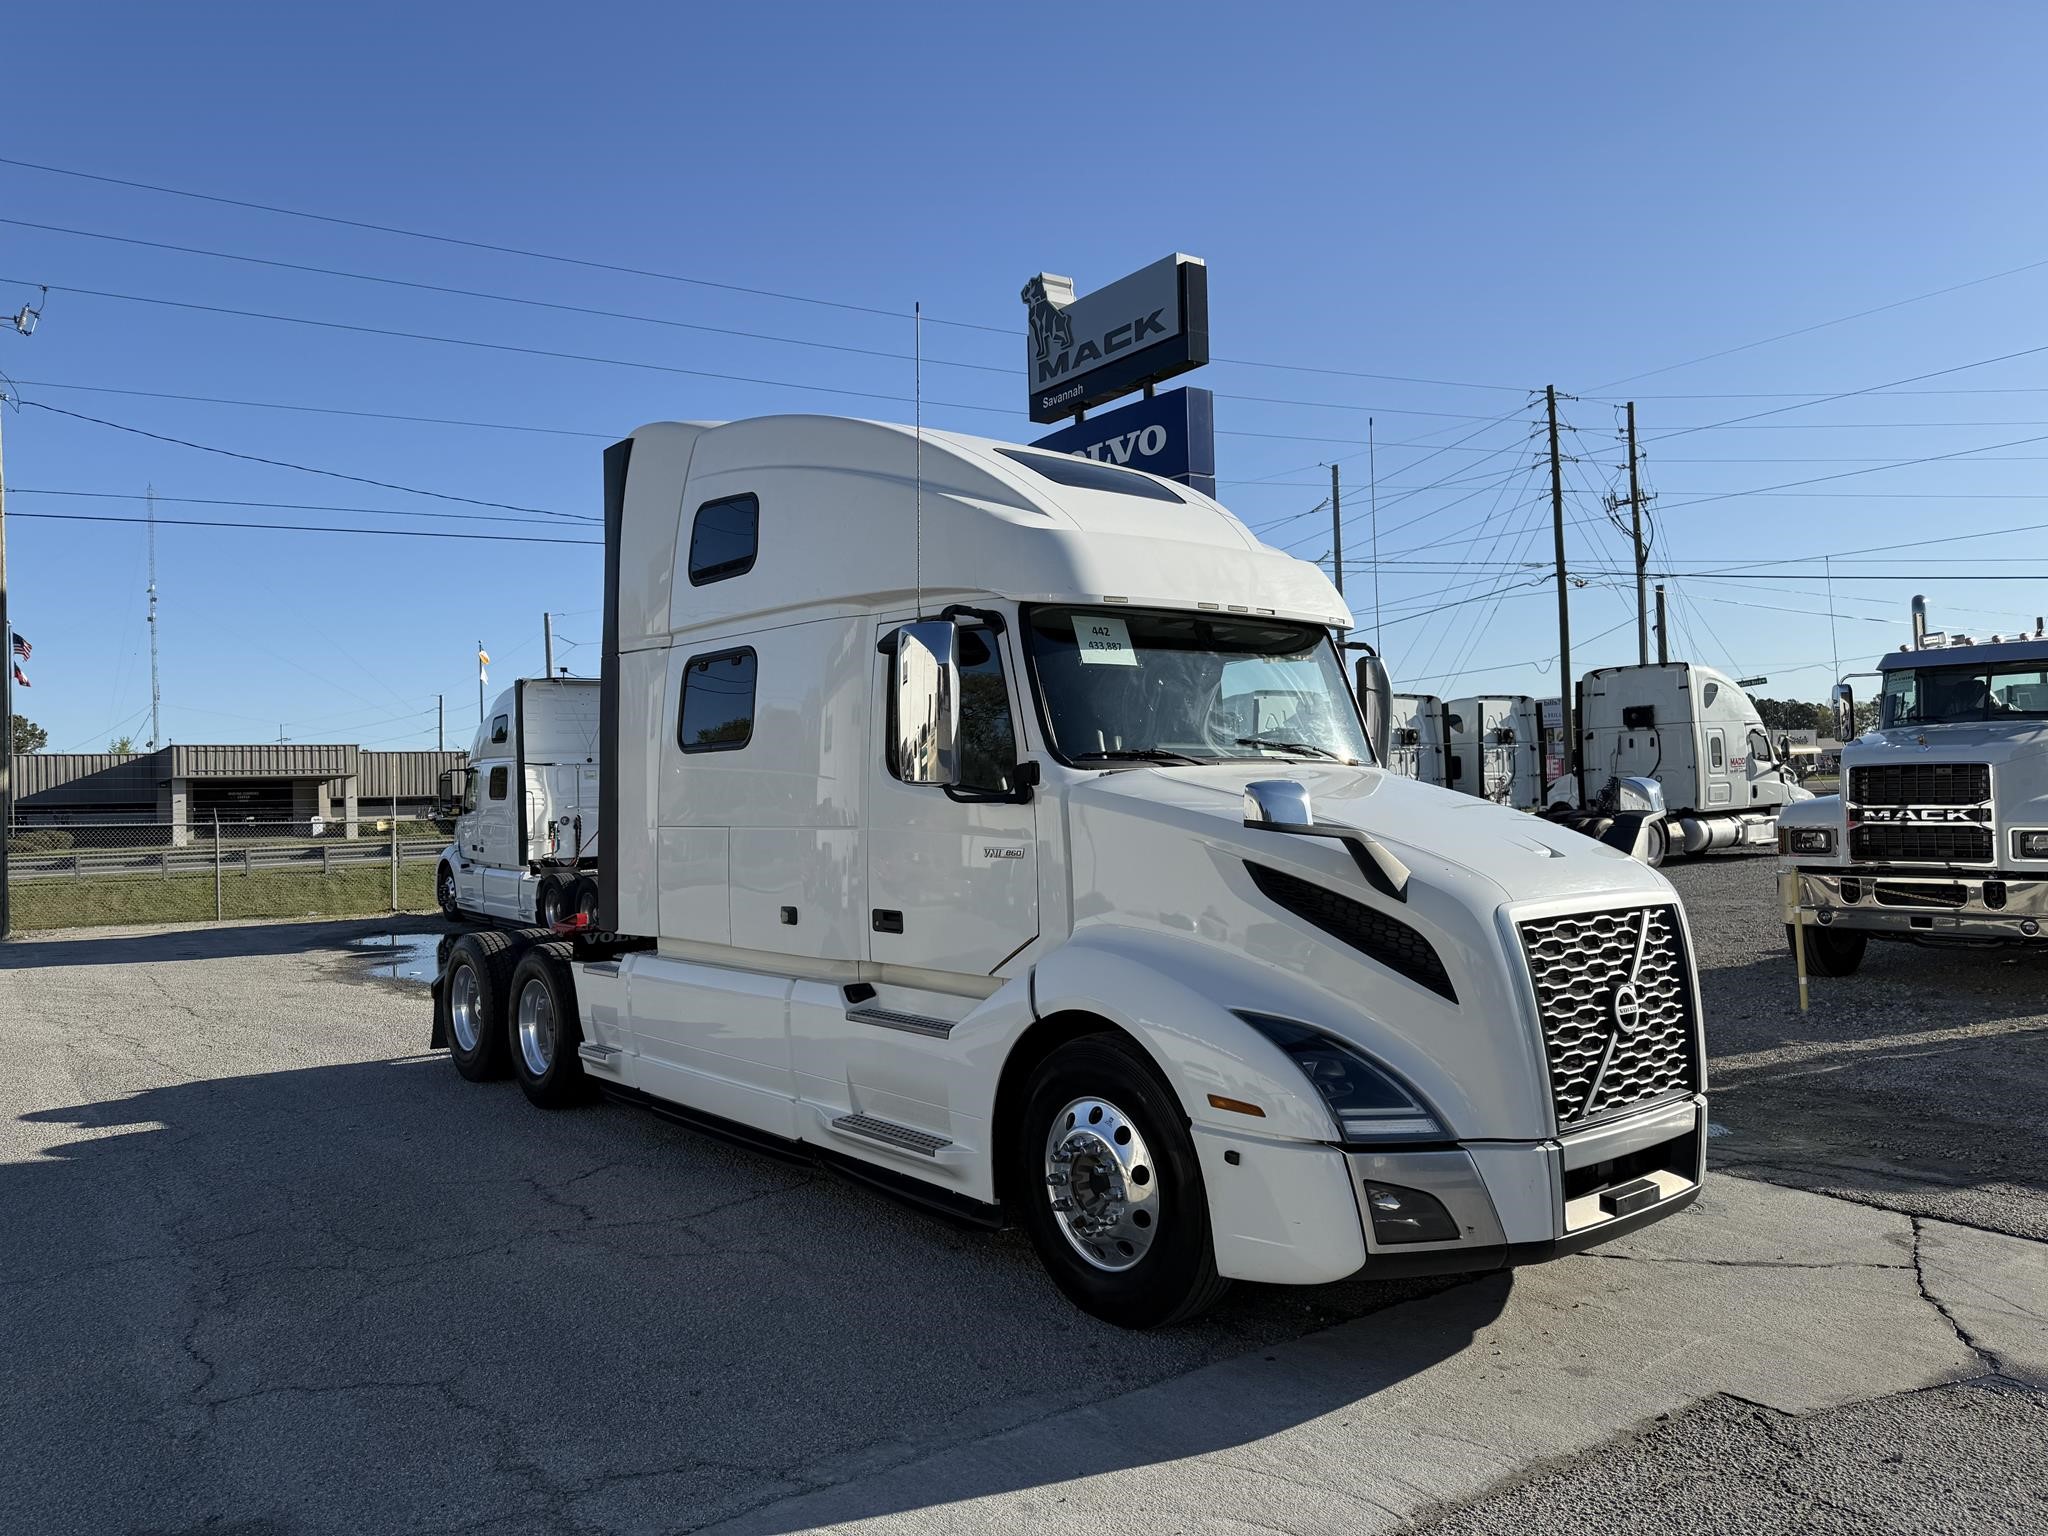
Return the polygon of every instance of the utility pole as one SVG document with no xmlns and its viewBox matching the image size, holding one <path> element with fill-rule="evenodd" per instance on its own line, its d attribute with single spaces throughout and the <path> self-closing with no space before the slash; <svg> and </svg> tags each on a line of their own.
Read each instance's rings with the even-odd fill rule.
<svg viewBox="0 0 2048 1536">
<path fill-rule="evenodd" d="M 4 508 L 4 467 L 0 467 L 0 942 L 11 935 L 10 872 L 7 849 L 13 823 L 12 739 L 14 654 L 6 568 Z M 40 316 L 40 306 L 24 305 L 11 321 L 16 331 L 24 337 L 32 335 Z M 0 386 L 0 416 L 4 416 L 5 406 L 12 403 L 5 388 Z"/>
<path fill-rule="evenodd" d="M 1639 664 L 1648 664 L 1648 653 L 1646 586 L 1646 551 L 1642 528 L 1642 499 L 1639 478 L 1635 402 L 1629 401 L 1626 408 L 1629 484 L 1638 620 Z"/>
<path fill-rule="evenodd" d="M 554 659 L 554 644 L 551 612 L 544 612 L 543 617 L 544 641 L 544 677 L 551 679 L 555 676 Z"/>
<path fill-rule="evenodd" d="M 437 694 L 437 751 L 445 751 L 445 694 Z"/>
<path fill-rule="evenodd" d="M 478 721 L 481 726 L 485 719 L 485 697 L 486 675 L 484 658 L 487 654 L 480 638 L 477 644 L 479 676 L 478 681 Z"/>
<path fill-rule="evenodd" d="M 1341 499 L 1340 468 L 1335 462 L 1330 465 L 1331 475 L 1331 499 L 1333 534 L 1333 560 L 1334 582 L 1340 597 L 1344 591 L 1343 550 L 1341 524 Z"/>
<path fill-rule="evenodd" d="M 1563 769 L 1566 776 L 1571 776 L 1578 758 L 1573 707 L 1573 676 L 1571 662 L 1564 509 L 1556 393 L 1555 386 L 1547 386 L 1546 391 L 1559 639 L 1560 718 L 1562 730 Z"/>
<path fill-rule="evenodd" d="M 1659 665 L 1668 664 L 1668 648 L 1666 636 L 1666 593 L 1664 584 L 1660 582 L 1655 587 L 1655 603 L 1657 642 L 1657 657 Z"/>
<path fill-rule="evenodd" d="M 1368 416 L 1368 452 L 1370 528 L 1373 569 L 1375 650 L 1383 656 L 1381 628 L 1380 572 L 1377 541 L 1376 466 L 1376 447 L 1373 417 Z"/>
<path fill-rule="evenodd" d="M 148 514 L 147 546 L 148 550 L 148 614 L 147 619 L 150 647 L 151 683 L 151 735 L 148 745 L 151 752 L 161 747 L 160 712 L 159 652 L 157 618 L 156 539 L 155 502 L 153 484 L 146 486 Z"/>
</svg>

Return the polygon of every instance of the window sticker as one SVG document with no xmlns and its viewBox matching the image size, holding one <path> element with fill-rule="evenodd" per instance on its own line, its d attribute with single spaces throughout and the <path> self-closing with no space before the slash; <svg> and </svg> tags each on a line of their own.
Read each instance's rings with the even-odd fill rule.
<svg viewBox="0 0 2048 1536">
<path fill-rule="evenodd" d="M 1115 616 L 1077 614 L 1073 620 L 1080 661 L 1085 664 L 1100 665 L 1135 666 L 1139 664 L 1133 648 L 1125 621 Z"/>
</svg>

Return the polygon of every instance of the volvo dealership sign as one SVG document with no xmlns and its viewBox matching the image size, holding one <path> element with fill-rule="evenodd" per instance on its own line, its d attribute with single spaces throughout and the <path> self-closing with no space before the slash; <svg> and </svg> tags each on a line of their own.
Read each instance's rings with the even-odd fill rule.
<svg viewBox="0 0 2048 1536">
<path fill-rule="evenodd" d="M 1184 388 L 1158 394 L 1068 426 L 1035 441 L 1034 446 L 1146 471 L 1183 484 L 1213 498 L 1215 491 L 1215 459 L 1212 392 L 1198 388 Z"/>
<path fill-rule="evenodd" d="M 1027 351 L 1030 420 L 1044 424 L 1075 416 L 1090 407 L 1208 362 L 1207 267 L 1201 259 L 1178 254 L 1163 259 L 1081 298 L 1075 295 L 1071 279 L 1043 272 L 1025 285 L 1021 296 L 1029 312 Z"/>
</svg>

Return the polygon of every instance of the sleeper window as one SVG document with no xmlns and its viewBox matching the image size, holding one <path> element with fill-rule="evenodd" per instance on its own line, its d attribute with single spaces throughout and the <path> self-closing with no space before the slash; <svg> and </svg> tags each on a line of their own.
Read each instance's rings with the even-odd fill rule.
<svg viewBox="0 0 2048 1536">
<path fill-rule="evenodd" d="M 693 585 L 701 585 L 742 575 L 754 565 L 758 547 L 759 504 L 756 495 L 748 494 L 707 502 L 698 508 L 693 520 L 689 551 L 689 579 Z"/>
<path fill-rule="evenodd" d="M 509 786 L 509 769 L 503 765 L 491 768 L 489 780 L 489 799 L 496 801 L 507 798 Z"/>
<path fill-rule="evenodd" d="M 691 658 L 684 673 L 679 724 L 679 744 L 685 752 L 732 750 L 744 747 L 751 738 L 755 706 L 757 659 L 753 648 L 744 648 Z"/>
<path fill-rule="evenodd" d="M 499 715 L 493 718 L 490 740 L 492 744 L 501 744 L 507 742 L 509 735 L 509 715 Z"/>
</svg>

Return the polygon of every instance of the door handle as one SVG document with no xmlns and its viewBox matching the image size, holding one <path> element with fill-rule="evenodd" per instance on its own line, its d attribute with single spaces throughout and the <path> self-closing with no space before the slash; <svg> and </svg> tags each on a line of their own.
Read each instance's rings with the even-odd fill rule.
<svg viewBox="0 0 2048 1536">
<path fill-rule="evenodd" d="M 871 924 L 874 932 L 888 934 L 900 934 L 904 932 L 904 920 L 901 910 L 873 909 L 871 913 Z"/>
</svg>

